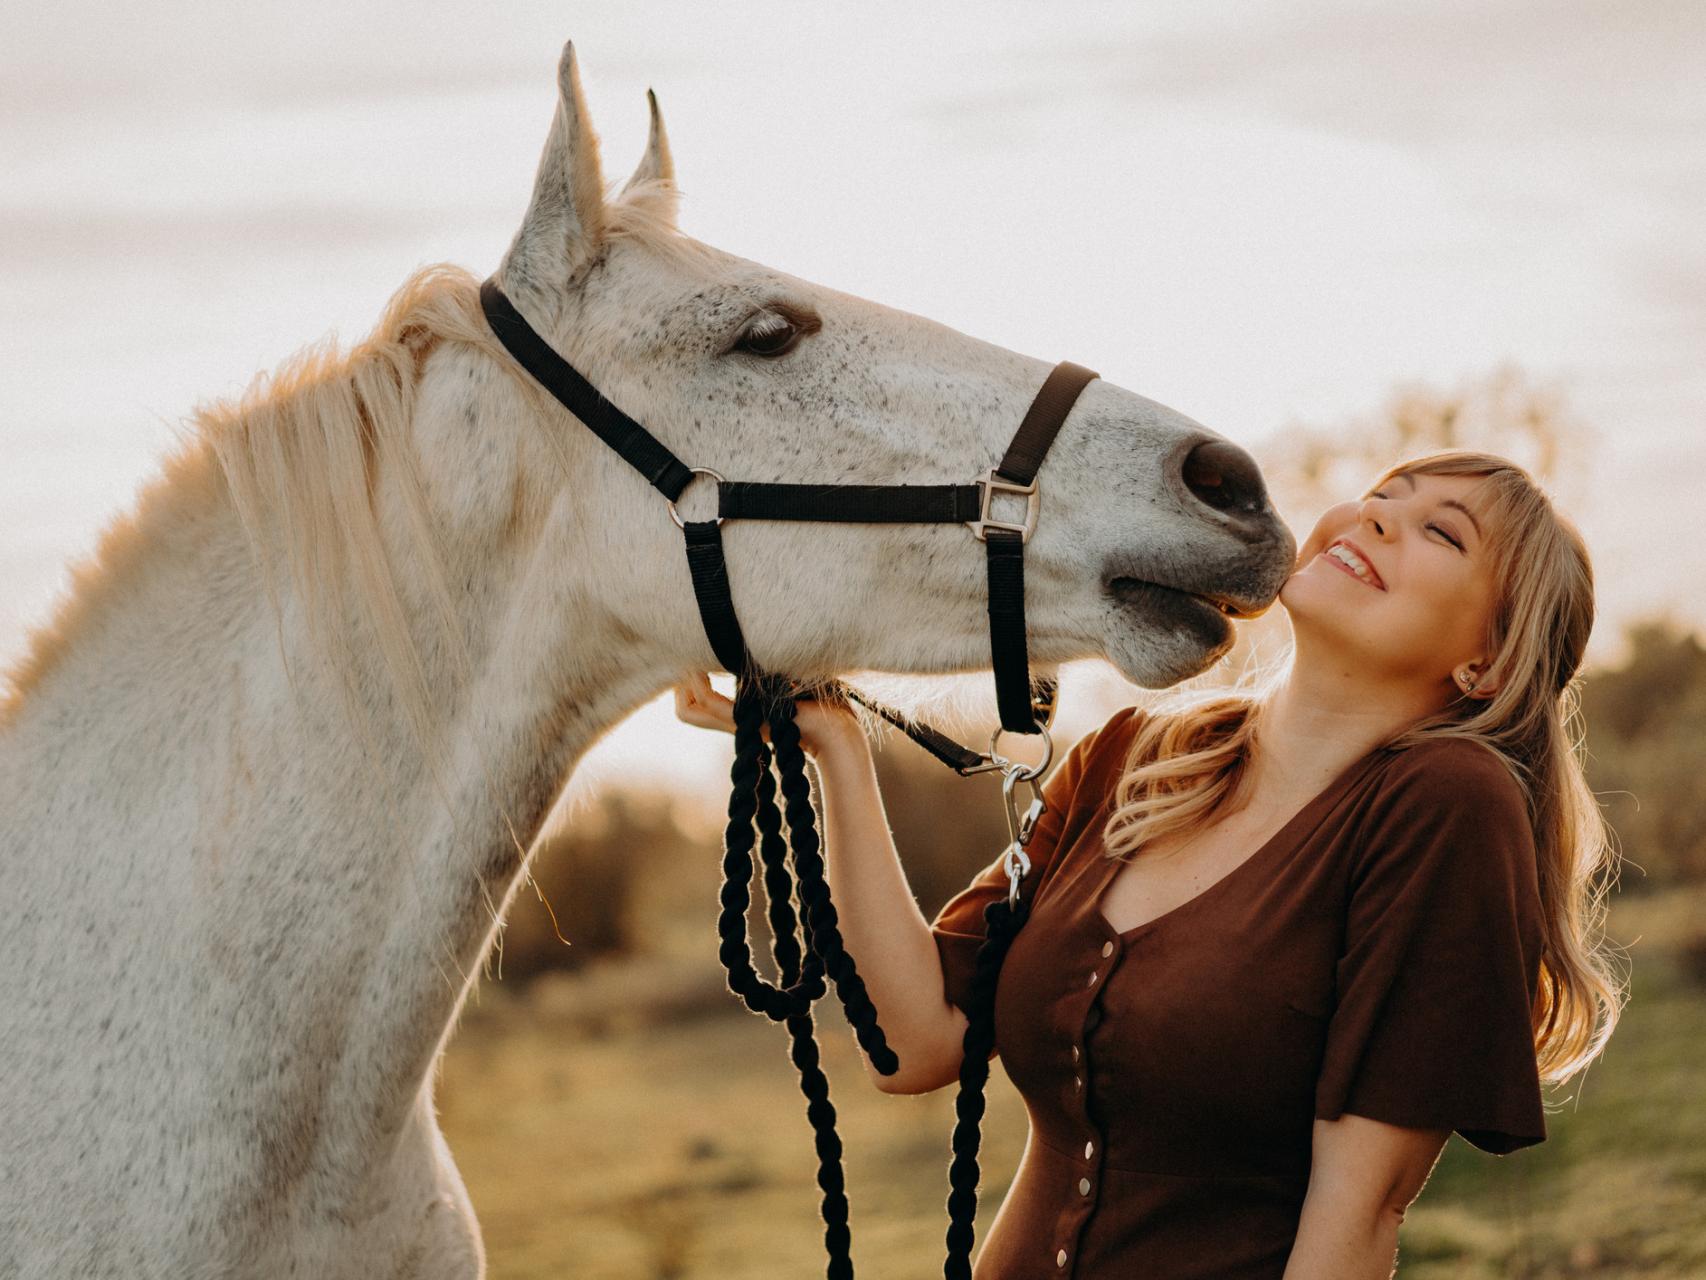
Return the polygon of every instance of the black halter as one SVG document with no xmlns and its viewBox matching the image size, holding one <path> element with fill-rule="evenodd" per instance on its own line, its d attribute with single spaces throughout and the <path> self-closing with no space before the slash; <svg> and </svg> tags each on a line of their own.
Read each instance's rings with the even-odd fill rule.
<svg viewBox="0 0 1706 1280">
<path fill-rule="evenodd" d="M 719 526 L 727 518 L 885 523 L 965 523 L 986 544 L 992 657 L 1002 731 L 1046 736 L 1055 711 L 1056 681 L 1030 681 L 1024 615 L 1023 547 L 1036 526 L 1040 503 L 1036 474 L 1077 396 L 1098 374 L 1068 361 L 1056 365 L 1040 388 L 999 464 L 971 483 L 926 485 L 823 485 L 729 481 L 708 468 L 686 466 L 636 421 L 607 400 L 533 329 L 491 278 L 481 284 L 480 301 L 493 333 L 522 367 L 668 499 L 670 516 L 681 527 L 702 621 L 715 656 L 737 678 L 735 759 L 725 849 L 719 953 L 733 990 L 752 1009 L 787 1025 L 816 1140 L 831 1280 L 853 1276 L 839 1143 L 814 1037 L 811 1006 L 832 979 L 860 1044 L 879 1073 L 891 1076 L 900 1066 L 877 1023 L 877 1014 L 841 940 L 822 865 L 793 706 L 798 699 L 823 696 L 852 698 L 884 717 L 963 776 L 1013 764 L 970 748 L 861 695 L 838 680 L 801 685 L 759 668 L 747 650 L 731 597 Z M 966 1274 L 975 1206 L 977 1125 L 992 1033 L 988 1010 L 968 1027 L 952 1178 L 949 1275 Z M 747 932 L 755 817 L 764 839 L 761 849 L 778 984 L 767 983 L 753 970 Z M 1006 907 L 1019 913 L 991 931 L 993 968 L 1024 915 L 1016 888 L 1026 862 L 1022 846 L 1042 808 L 1036 781 L 1049 759 L 1033 771 L 1006 769 L 1010 828 L 1014 826 L 1011 785 L 1021 775 L 1038 795 L 1008 850 L 1013 892 Z M 682 521 L 674 505 L 695 474 L 710 475 L 718 484 L 718 514 L 707 521 Z M 1023 522 L 993 520 L 989 507 L 996 492 L 1023 496 L 1028 504 Z M 770 765 L 772 751 L 781 772 L 789 836 L 784 844 Z M 796 919 L 786 855 L 791 847 L 802 919 Z M 993 996 L 993 969 L 981 964 L 983 982 Z M 759 731 L 766 721 L 772 733 L 768 749 Z M 974 1108 L 967 1105 L 967 1088 L 979 1091 Z M 805 948 L 795 935 L 804 923 Z"/>
<path fill-rule="evenodd" d="M 1032 685 L 1029 675 L 1024 617 L 1023 546 L 1035 527 L 1041 501 L 1035 476 L 1079 392 L 1099 375 L 1070 361 L 1057 364 L 1042 385 L 999 465 L 971 483 L 922 485 L 827 485 L 726 481 L 713 470 L 686 466 L 642 426 L 606 399 L 529 325 L 492 279 L 481 285 L 481 303 L 494 333 L 523 368 L 670 500 L 671 515 L 683 530 L 703 623 L 714 653 L 732 675 L 759 671 L 747 651 L 730 595 L 719 527 L 725 518 L 895 523 L 966 523 L 987 548 L 991 645 L 1001 725 L 1008 732 L 1035 735 L 1052 722 L 1056 684 L 1051 680 Z M 714 519 L 682 522 L 673 507 L 696 473 L 718 481 L 718 509 Z M 962 773 L 982 759 L 933 731 L 918 739 L 922 745 Z M 1027 509 L 1023 522 L 998 521 L 990 517 L 990 502 L 997 492 L 1026 497 Z"/>
</svg>

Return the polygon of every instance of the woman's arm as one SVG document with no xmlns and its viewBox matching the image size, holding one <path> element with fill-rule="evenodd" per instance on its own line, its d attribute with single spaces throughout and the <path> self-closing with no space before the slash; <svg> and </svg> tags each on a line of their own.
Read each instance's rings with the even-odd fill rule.
<svg viewBox="0 0 1706 1280">
<path fill-rule="evenodd" d="M 825 874 L 837 910 L 839 932 L 873 1003 L 886 1039 L 901 1064 L 895 1076 L 881 1076 L 865 1057 L 866 1070 L 881 1090 L 892 1093 L 922 1093 L 945 1086 L 958 1078 L 966 1018 L 946 997 L 941 955 L 905 878 L 884 811 L 868 740 L 852 711 L 811 700 L 798 704 L 801 745 L 819 770 Z M 733 733 L 733 701 L 714 690 L 703 672 L 676 687 L 676 713 L 684 722 Z"/>
<path fill-rule="evenodd" d="M 930 929 L 910 889 L 892 839 L 868 742 L 855 722 L 821 746 L 815 757 L 821 782 L 826 876 L 836 903 L 843 939 L 876 1007 L 883 1030 L 901 1065 L 895 1076 L 881 1076 L 865 1061 L 867 1072 L 881 1090 L 892 1093 L 925 1093 L 957 1080 L 967 1019 L 946 999 L 941 959 Z"/>
<path fill-rule="evenodd" d="M 1419 1195 L 1451 1131 L 1402 1127 L 1348 1113 L 1332 1121 L 1317 1119 L 1313 1125 L 1311 1174 L 1296 1238 L 1282 1280 L 1389 1280 L 1395 1274 L 1399 1227 L 1408 1206 Z"/>
</svg>

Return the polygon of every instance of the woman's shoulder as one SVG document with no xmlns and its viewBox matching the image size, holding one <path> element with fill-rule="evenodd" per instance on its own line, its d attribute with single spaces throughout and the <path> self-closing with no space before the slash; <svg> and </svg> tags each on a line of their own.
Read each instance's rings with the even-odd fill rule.
<svg viewBox="0 0 1706 1280">
<path fill-rule="evenodd" d="M 1080 769 L 1085 773 L 1122 765 L 1147 717 L 1147 712 L 1137 705 L 1126 705 L 1117 709 L 1097 728 L 1084 736 L 1074 750 L 1081 755 Z"/>
<path fill-rule="evenodd" d="M 1425 806 L 1468 801 L 1526 809 L 1526 793 L 1508 761 L 1493 747 L 1475 739 L 1452 735 L 1430 736 L 1390 754 L 1394 757 L 1381 776 L 1377 790 L 1387 801 Z"/>
<path fill-rule="evenodd" d="M 1359 827 L 1360 862 L 1369 866 L 1391 861 L 1473 859 L 1493 864 L 1532 865 L 1535 839 L 1527 792 L 1501 754 L 1489 745 L 1464 737 L 1437 737 L 1423 740 L 1397 752 L 1377 781 Z M 1501 858 L 1488 856 L 1502 850 Z"/>
<path fill-rule="evenodd" d="M 1134 704 L 1118 707 L 1091 736 L 1110 744 L 1129 745 L 1148 718 L 1148 714 L 1144 708 Z"/>
<path fill-rule="evenodd" d="M 1105 721 L 1076 740 L 1051 774 L 1047 787 L 1052 804 L 1064 807 L 1094 807 L 1117 779 L 1144 718 L 1143 710 L 1135 706 L 1123 706 L 1114 711 Z"/>
</svg>

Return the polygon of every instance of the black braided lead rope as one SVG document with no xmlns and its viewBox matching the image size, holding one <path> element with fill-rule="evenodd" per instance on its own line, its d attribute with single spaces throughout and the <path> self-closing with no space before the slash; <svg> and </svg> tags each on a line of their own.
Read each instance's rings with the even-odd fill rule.
<svg viewBox="0 0 1706 1280">
<path fill-rule="evenodd" d="M 985 1109 L 985 1090 L 995 1038 L 994 1011 L 997 984 L 1005 957 L 1028 915 L 1028 904 L 1022 897 L 1014 908 L 1004 896 L 985 908 L 986 939 L 977 952 L 969 997 L 971 1007 L 963 1042 L 949 1178 L 947 1253 L 943 1274 L 949 1280 L 970 1280 L 979 1176 L 980 1125 Z"/>
<path fill-rule="evenodd" d="M 826 976 L 832 979 L 859 1042 L 879 1071 L 890 1075 L 899 1065 L 877 1022 L 876 1010 L 843 944 L 824 873 L 793 699 L 770 680 L 741 678 L 734 698 L 735 750 L 720 899 L 719 950 L 731 989 L 752 1009 L 786 1025 L 817 1152 L 829 1280 L 852 1280 L 851 1237 L 840 1139 L 815 1036 L 812 1004 L 827 991 Z M 768 983 L 754 971 L 747 929 L 755 820 L 762 839 L 760 851 L 777 984 Z M 782 774 L 788 833 L 784 841 L 771 761 Z M 759 730 L 768 722 L 772 744 L 767 748 Z M 798 881 L 799 915 L 794 910 L 795 877 Z M 805 946 L 797 936 L 803 923 Z"/>
<path fill-rule="evenodd" d="M 811 794 L 793 699 L 780 699 L 768 716 L 771 744 L 778 765 L 800 902 L 808 931 L 810 951 L 819 958 L 832 981 L 860 1045 L 880 1075 L 893 1075 L 900 1066 L 878 1023 L 877 1013 L 850 953 L 845 949 L 824 871 Z"/>
<path fill-rule="evenodd" d="M 808 1010 L 785 1020 L 790 1039 L 790 1059 L 798 1070 L 819 1162 L 817 1180 L 823 1193 L 822 1206 L 830 1280 L 851 1280 L 849 1208 L 841 1162 L 842 1148 L 835 1125 L 837 1115 L 830 1099 L 827 1077 L 821 1069 L 812 1013 Z M 793 883 L 786 861 L 789 847 L 781 832 L 781 814 L 774 804 L 775 782 L 770 770 L 771 750 L 760 745 L 757 818 L 761 836 L 761 856 L 773 953 L 780 983 L 789 988 L 800 983 L 803 970 L 810 970 L 820 996 L 823 992 L 821 963 L 814 951 L 802 951 L 796 932 L 798 924 L 792 900 Z"/>
<path fill-rule="evenodd" d="M 753 968 L 746 921 L 753 872 L 754 819 L 760 809 L 760 779 L 769 773 L 767 752 L 760 735 L 762 708 L 749 691 L 737 686 L 734 708 L 735 728 L 735 756 L 731 771 L 732 787 L 724 842 L 723 883 L 720 893 L 719 957 L 727 973 L 728 987 L 752 1010 L 780 1022 L 806 1011 L 824 989 L 820 965 L 779 987 L 762 979 Z M 794 945 L 791 930 L 784 945 L 782 955 Z M 775 809 L 773 800 L 763 806 L 767 813 Z"/>
</svg>

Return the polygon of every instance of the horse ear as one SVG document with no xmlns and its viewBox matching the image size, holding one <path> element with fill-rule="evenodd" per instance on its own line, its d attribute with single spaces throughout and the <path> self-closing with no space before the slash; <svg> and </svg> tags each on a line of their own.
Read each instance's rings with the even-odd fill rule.
<svg viewBox="0 0 1706 1280">
<path fill-rule="evenodd" d="M 581 86 L 573 43 L 566 41 L 558 66 L 559 101 L 538 167 L 531 202 L 499 269 L 499 278 L 506 290 L 535 291 L 553 299 L 594 256 L 602 237 L 604 222 L 603 182 L 597 143 Z"/>
<path fill-rule="evenodd" d="M 649 135 L 645 152 L 637 168 L 622 189 L 619 198 L 625 198 L 631 190 L 644 183 L 653 182 L 668 184 L 666 213 L 670 222 L 674 223 L 676 214 L 673 161 L 656 94 L 648 88 L 647 93 L 650 115 Z"/>
</svg>

